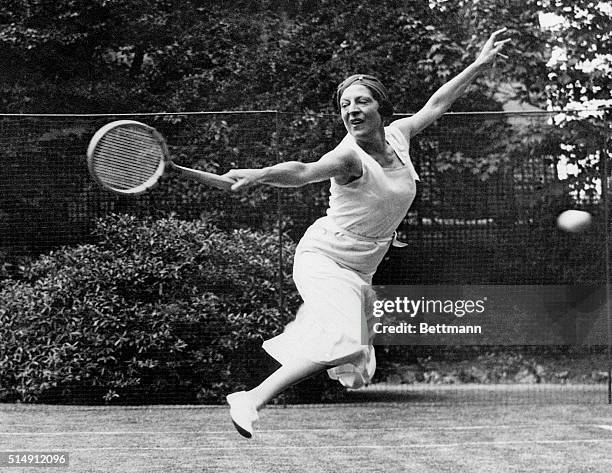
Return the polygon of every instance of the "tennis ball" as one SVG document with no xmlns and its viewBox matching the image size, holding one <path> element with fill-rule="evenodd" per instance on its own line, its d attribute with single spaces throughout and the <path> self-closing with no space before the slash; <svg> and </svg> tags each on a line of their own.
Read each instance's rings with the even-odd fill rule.
<svg viewBox="0 0 612 473">
<path fill-rule="evenodd" d="M 590 226 L 592 218 L 589 212 L 577 210 L 566 210 L 559 215 L 557 219 L 557 224 L 559 228 L 567 232 L 574 233 L 578 233 L 583 231 Z"/>
</svg>

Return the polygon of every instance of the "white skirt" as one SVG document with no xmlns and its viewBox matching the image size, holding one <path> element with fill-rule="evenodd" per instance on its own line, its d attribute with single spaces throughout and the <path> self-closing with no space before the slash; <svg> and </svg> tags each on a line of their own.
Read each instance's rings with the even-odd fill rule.
<svg viewBox="0 0 612 473">
<path fill-rule="evenodd" d="M 333 248 L 334 259 L 325 253 L 326 242 L 335 238 L 329 231 L 315 225 L 308 230 L 298 246 L 294 261 L 293 276 L 297 288 L 304 301 L 293 322 L 289 323 L 282 334 L 264 342 L 263 348 L 282 365 L 297 359 L 304 359 L 330 367 L 327 374 L 349 388 L 362 387 L 372 379 L 376 366 L 374 349 L 371 344 L 372 336 L 371 325 L 362 310 L 362 290 L 368 297 L 372 294 L 370 286 L 373 272 L 361 272 L 338 262 L 338 241 L 330 241 L 329 245 Z M 349 261 L 359 260 L 355 246 L 346 241 L 342 244 L 350 251 Z M 388 247 L 382 246 L 382 255 L 376 255 L 376 260 L 382 259 Z M 379 243 L 371 243 L 370 248 Z M 358 241 L 357 247 L 363 243 Z"/>
</svg>

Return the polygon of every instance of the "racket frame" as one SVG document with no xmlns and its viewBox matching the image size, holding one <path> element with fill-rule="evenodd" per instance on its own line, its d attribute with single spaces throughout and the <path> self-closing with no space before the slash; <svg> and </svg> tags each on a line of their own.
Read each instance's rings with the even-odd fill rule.
<svg viewBox="0 0 612 473">
<path fill-rule="evenodd" d="M 108 190 L 114 193 L 122 195 L 138 195 L 145 192 L 154 186 L 165 172 L 170 160 L 169 151 L 165 140 L 161 134 L 154 128 L 141 122 L 133 120 L 118 120 L 109 123 L 98 129 L 91 139 L 87 151 L 87 157 L 89 172 L 99 185 Z M 130 125 L 142 128 L 148 132 L 154 139 L 157 143 L 162 154 L 162 158 L 157 168 L 151 177 L 141 184 L 129 189 L 119 189 L 109 185 L 99 178 L 94 165 L 94 154 L 103 137 L 110 131 L 116 128 Z"/>
</svg>

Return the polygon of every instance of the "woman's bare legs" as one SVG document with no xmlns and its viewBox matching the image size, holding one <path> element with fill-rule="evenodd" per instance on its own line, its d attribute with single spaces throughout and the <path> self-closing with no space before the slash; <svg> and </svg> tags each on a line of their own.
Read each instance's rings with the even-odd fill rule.
<svg viewBox="0 0 612 473">
<path fill-rule="evenodd" d="M 294 361 L 284 364 L 264 380 L 261 384 L 247 392 L 255 402 L 257 411 L 262 408 L 272 399 L 277 395 L 289 387 L 327 368 L 327 366 L 307 360 L 294 360 Z"/>
<path fill-rule="evenodd" d="M 230 407 L 230 416 L 238 432 L 245 437 L 250 438 L 253 434 L 253 423 L 259 419 L 257 411 L 264 407 L 270 400 L 285 389 L 298 382 L 323 370 L 327 366 L 306 360 L 296 360 L 289 363 L 284 364 L 269 376 L 258 386 L 247 392 L 242 391 L 228 395 L 226 399 Z"/>
</svg>

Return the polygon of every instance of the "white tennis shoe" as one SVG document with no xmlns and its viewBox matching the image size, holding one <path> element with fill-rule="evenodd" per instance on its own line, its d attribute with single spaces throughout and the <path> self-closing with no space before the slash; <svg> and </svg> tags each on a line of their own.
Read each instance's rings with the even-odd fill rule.
<svg viewBox="0 0 612 473">
<path fill-rule="evenodd" d="M 257 421 L 259 418 L 255 405 L 248 394 L 244 391 L 229 394 L 226 399 L 230 407 L 230 417 L 237 431 L 243 436 L 247 438 L 251 438 L 253 434 L 253 423 Z"/>
</svg>

